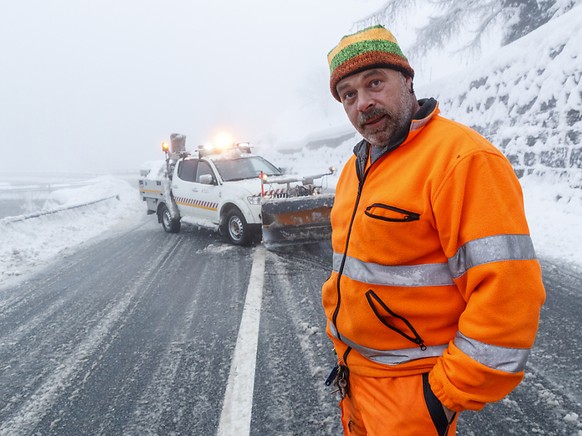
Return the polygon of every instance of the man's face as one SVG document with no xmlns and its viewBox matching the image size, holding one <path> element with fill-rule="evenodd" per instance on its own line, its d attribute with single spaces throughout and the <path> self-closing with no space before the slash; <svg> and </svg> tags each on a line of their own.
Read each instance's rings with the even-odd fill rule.
<svg viewBox="0 0 582 436">
<path fill-rule="evenodd" d="M 414 94 L 410 93 L 411 79 L 397 71 L 385 68 L 376 68 L 363 71 L 347 77 L 338 82 L 336 87 L 342 103 L 350 121 L 361 135 L 374 146 L 384 146 L 389 144 L 396 133 L 406 126 L 412 117 L 416 102 Z"/>
</svg>

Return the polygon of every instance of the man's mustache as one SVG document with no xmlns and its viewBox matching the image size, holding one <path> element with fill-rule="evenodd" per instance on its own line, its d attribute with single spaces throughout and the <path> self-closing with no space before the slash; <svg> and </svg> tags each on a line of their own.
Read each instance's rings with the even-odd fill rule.
<svg viewBox="0 0 582 436">
<path fill-rule="evenodd" d="M 357 120 L 360 127 L 364 127 L 369 121 L 385 116 L 391 117 L 391 113 L 384 109 L 375 107 L 370 109 L 367 111 L 359 114 Z"/>
</svg>

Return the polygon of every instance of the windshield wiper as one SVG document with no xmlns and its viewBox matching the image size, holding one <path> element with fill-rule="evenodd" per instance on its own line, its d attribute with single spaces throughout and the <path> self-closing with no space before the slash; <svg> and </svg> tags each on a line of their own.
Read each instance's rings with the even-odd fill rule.
<svg viewBox="0 0 582 436">
<path fill-rule="evenodd" d="M 251 176 L 249 177 L 234 178 L 230 179 L 224 179 L 225 182 L 235 181 L 239 181 L 244 180 L 251 179 L 255 178 L 255 176 Z"/>
</svg>

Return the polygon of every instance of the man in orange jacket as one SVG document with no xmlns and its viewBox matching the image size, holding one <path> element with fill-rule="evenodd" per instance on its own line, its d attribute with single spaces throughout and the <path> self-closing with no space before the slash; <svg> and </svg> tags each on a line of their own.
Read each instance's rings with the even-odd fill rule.
<svg viewBox="0 0 582 436">
<path fill-rule="evenodd" d="M 393 35 L 380 25 L 344 37 L 329 54 L 331 93 L 343 106 L 351 122 L 364 139 L 357 144 L 338 181 L 332 215 L 333 272 L 321 289 L 328 331 L 337 352 L 338 366 L 328 382 L 334 379 L 342 393 L 342 421 L 346 435 L 454 435 L 459 411 L 482 409 L 486 403 L 500 400 L 519 384 L 524 375 L 524 367 L 536 335 L 540 311 L 545 297 L 540 266 L 536 258 L 525 216 L 520 184 L 507 158 L 473 129 L 441 117 L 435 99 L 416 100 L 412 85 L 414 72 Z"/>
</svg>

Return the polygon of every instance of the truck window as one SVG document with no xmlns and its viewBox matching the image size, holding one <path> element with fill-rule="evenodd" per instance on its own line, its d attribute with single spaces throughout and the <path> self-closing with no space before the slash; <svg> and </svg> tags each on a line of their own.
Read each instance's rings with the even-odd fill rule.
<svg viewBox="0 0 582 436">
<path fill-rule="evenodd" d="M 198 164 L 198 159 L 188 159 L 180 161 L 177 174 L 180 179 L 185 181 L 194 182 L 196 181 L 196 175 Z"/>
<path fill-rule="evenodd" d="M 214 161 L 219 173 L 224 181 L 232 181 L 255 178 L 258 177 L 261 171 L 268 175 L 282 175 L 279 169 L 263 158 L 258 156 L 253 156 L 249 157 L 234 159 L 218 159 Z"/>
<path fill-rule="evenodd" d="M 213 180 L 213 183 L 216 184 L 216 180 L 214 176 L 213 172 L 210 166 L 207 162 L 201 161 L 200 161 L 197 168 L 196 177 L 196 182 L 200 184 L 200 177 L 203 175 L 211 175 Z"/>
</svg>

